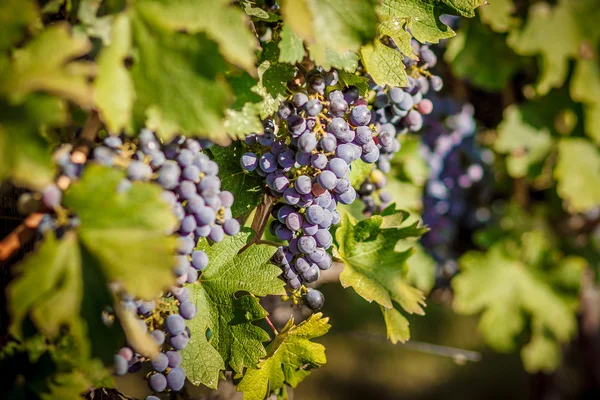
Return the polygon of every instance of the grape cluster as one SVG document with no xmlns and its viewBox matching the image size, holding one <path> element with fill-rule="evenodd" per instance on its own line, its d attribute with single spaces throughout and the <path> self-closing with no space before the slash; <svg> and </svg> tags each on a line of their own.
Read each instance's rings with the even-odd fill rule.
<svg viewBox="0 0 600 400">
<path fill-rule="evenodd" d="M 282 268 L 282 277 L 291 289 L 299 289 L 303 284 L 318 281 L 321 271 L 331 268 L 332 259 L 328 250 L 334 242 L 329 227 L 338 223 L 341 217 L 336 209 L 338 203 L 351 204 L 356 198 L 356 192 L 350 183 L 349 176 L 352 163 L 359 159 L 367 163 L 375 163 L 379 158 L 380 151 L 375 133 L 371 126 L 372 115 L 366 102 L 354 86 L 338 91 L 338 71 L 325 72 L 314 70 L 307 74 L 305 84 L 279 107 L 276 118 L 264 121 L 264 133 L 250 135 L 244 141 L 248 151 L 242 155 L 240 163 L 244 171 L 264 177 L 271 195 L 279 199 L 272 211 L 273 220 L 269 227 L 270 232 L 280 240 L 289 243 L 278 248 L 272 260 Z M 304 297 L 304 303 L 314 311 L 323 305 L 323 296 L 318 290 L 309 290 Z"/>
<path fill-rule="evenodd" d="M 392 200 L 391 195 L 384 190 L 387 183 L 385 176 L 390 170 L 390 162 L 394 155 L 401 148 L 397 136 L 410 132 L 417 133 L 423 128 L 424 116 L 429 115 L 433 110 L 433 102 L 425 97 L 432 89 L 435 93 L 442 89 L 443 83 L 441 77 L 430 74 L 429 69 L 437 64 L 437 58 L 434 52 L 427 46 L 412 40 L 412 47 L 419 60 L 415 60 L 405 56 L 403 61 L 408 75 L 408 82 L 406 87 L 383 87 L 371 82 L 373 111 L 373 118 L 378 134 L 378 145 L 380 152 L 380 156 L 372 172 L 361 185 L 358 191 L 361 199 L 365 204 L 364 213 L 369 215 L 386 207 Z"/>
<path fill-rule="evenodd" d="M 485 222 L 489 217 L 489 210 L 478 205 L 487 202 L 485 198 L 490 194 L 483 179 L 486 171 L 486 164 L 491 162 L 491 153 L 483 151 L 476 144 L 474 135 L 476 127 L 473 117 L 473 107 L 469 104 L 460 106 L 450 99 L 436 99 L 436 113 L 435 118 L 428 119 L 424 128 L 421 152 L 430 167 L 430 172 L 423 196 L 423 222 L 432 229 L 422 237 L 422 244 L 439 263 L 456 258 L 456 249 L 462 248 L 457 243 L 461 228 L 473 230 L 475 226 Z M 456 271 L 442 271 L 446 275 L 451 275 Z"/>
<path fill-rule="evenodd" d="M 196 282 L 201 272 L 208 266 L 208 256 L 202 250 L 195 250 L 197 241 L 201 238 L 207 238 L 214 242 L 219 242 L 227 235 L 236 235 L 240 229 L 239 222 L 232 218 L 230 208 L 235 200 L 229 191 L 221 191 L 221 182 L 218 176 L 219 166 L 201 151 L 208 144 L 180 136 L 163 146 L 150 130 L 143 130 L 139 136 L 136 150 L 127 167 L 127 179 L 120 183 L 118 190 L 127 190 L 132 181 L 144 181 L 153 180 L 163 188 L 163 198 L 170 204 L 179 223 L 177 234 L 177 253 L 174 271 L 177 277 L 177 286 L 171 288 L 167 295 L 159 300 L 145 301 L 124 296 L 122 303 L 126 308 L 140 317 L 142 329 L 150 327 L 150 334 L 162 351 L 149 360 L 153 372 L 148 377 L 149 387 L 156 392 L 162 392 L 166 390 L 179 391 L 185 382 L 185 373 L 179 366 L 181 358 L 178 352 L 186 347 L 190 339 L 190 332 L 185 323 L 196 316 L 196 307 L 189 299 L 189 290 L 182 285 Z M 108 137 L 102 146 L 95 148 L 93 154 L 95 161 L 112 166 L 124 145 L 115 137 Z M 117 375 L 140 368 L 142 358 L 129 347 L 123 347 L 115 357 L 115 371 Z"/>
<path fill-rule="evenodd" d="M 114 357 L 114 371 L 117 376 L 139 370 L 144 362 L 149 362 L 153 372 L 148 376 L 149 387 L 156 392 L 168 390 L 177 391 L 182 388 L 185 380 L 185 373 L 179 366 L 182 358 L 178 352 L 186 347 L 190 339 L 190 332 L 184 321 L 195 318 L 197 309 L 189 299 L 189 290 L 182 285 L 196 282 L 201 272 L 208 266 L 209 260 L 206 253 L 194 249 L 199 238 L 206 238 L 217 243 L 227 235 L 236 235 L 240 229 L 239 222 L 232 217 L 230 208 L 235 200 L 229 191 L 222 191 L 218 165 L 202 152 L 210 143 L 180 136 L 163 145 L 151 130 L 143 129 L 135 142 L 116 136 L 108 136 L 81 162 L 70 152 L 57 152 L 55 159 L 60 171 L 57 183 L 44 188 L 39 195 L 24 194 L 20 204 L 24 210 L 40 206 L 48 211 L 43 217 L 38 229 L 42 235 L 52 229 L 58 235 L 69 229 L 78 227 L 80 222 L 76 215 L 71 215 L 66 223 L 59 220 L 53 211 L 60 207 L 65 180 L 78 179 L 88 163 L 97 163 L 106 166 L 125 170 L 126 176 L 117 187 L 117 192 L 127 192 L 135 181 L 154 182 L 163 188 L 162 197 L 171 207 L 178 221 L 177 230 L 172 233 L 177 239 L 174 273 L 177 277 L 176 285 L 163 297 L 151 300 L 136 299 L 120 290 L 116 284 L 113 289 L 121 298 L 121 304 L 125 310 L 138 316 L 140 328 L 149 333 L 161 350 L 151 359 L 147 359 L 136 353 L 133 346 L 122 347 Z M 112 324 L 111 313 L 104 313 L 103 318 L 106 324 Z"/>
</svg>

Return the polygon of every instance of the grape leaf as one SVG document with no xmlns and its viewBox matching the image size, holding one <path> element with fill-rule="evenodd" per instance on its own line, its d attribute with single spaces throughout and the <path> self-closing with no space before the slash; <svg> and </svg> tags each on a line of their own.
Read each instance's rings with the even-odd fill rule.
<svg viewBox="0 0 600 400">
<path fill-rule="evenodd" d="M 349 51 L 356 51 L 361 45 L 375 38 L 377 18 L 372 0 L 287 0 L 282 3 L 281 11 L 285 22 L 311 49 L 311 58 L 319 64 L 332 58 L 331 53 L 343 54 Z"/>
<path fill-rule="evenodd" d="M 311 369 L 318 368 L 326 363 L 325 349 L 323 345 L 310 341 L 313 339 L 325 335 L 330 328 L 327 318 L 323 318 L 321 313 L 311 315 L 307 320 L 296 326 L 292 317 L 267 348 L 267 356 L 255 367 L 248 368 L 237 387 L 238 391 L 243 392 L 244 400 L 262 400 L 266 398 L 273 392 L 285 387 L 285 383 L 295 388 L 310 373 Z"/>
<path fill-rule="evenodd" d="M 531 166 L 544 160 L 552 148 L 553 142 L 549 128 L 545 126 L 546 121 L 536 121 L 533 123 L 527 118 L 536 117 L 534 110 L 531 102 L 523 106 L 512 105 L 506 108 L 504 112 L 504 117 L 498 128 L 498 136 L 494 144 L 495 150 L 500 153 L 507 154 L 507 166 L 509 175 L 514 178 L 518 178 L 526 176 Z"/>
<path fill-rule="evenodd" d="M 358 55 L 352 51 L 338 52 L 328 47 L 322 48 L 317 44 L 308 46 L 311 59 L 325 70 L 329 70 L 333 68 L 353 73 L 358 68 Z"/>
<path fill-rule="evenodd" d="M 369 89 L 369 80 L 367 77 L 360 75 L 355 75 L 357 74 L 347 72 L 343 70 L 339 70 L 339 84 L 343 87 L 355 86 L 363 97 L 367 97 Z"/>
<path fill-rule="evenodd" d="M 521 30 L 512 30 L 507 39 L 507 43 L 520 55 L 540 55 L 541 61 L 540 66 L 541 72 L 536 91 L 543 95 L 551 89 L 561 87 L 567 75 L 569 63 L 569 59 L 578 57 L 578 53 L 581 45 L 586 42 L 594 48 L 600 38 L 600 31 L 597 27 L 597 22 L 600 17 L 600 8 L 595 0 L 582 0 L 578 1 L 560 0 L 556 6 L 552 6 L 544 2 L 534 4 L 530 7 L 526 24 Z"/>
<path fill-rule="evenodd" d="M 51 159 L 49 144 L 39 133 L 40 126 L 57 127 L 66 124 L 68 118 L 66 106 L 61 100 L 43 95 L 33 95 L 28 97 L 25 103 L 18 106 L 10 105 L 0 100 L 0 180 L 10 178 L 18 185 L 39 189 L 53 181 L 55 167 Z"/>
<path fill-rule="evenodd" d="M 396 212 L 385 216 L 377 215 L 362 221 L 357 222 L 346 213 L 342 218 L 342 223 L 336 230 L 335 234 L 339 255 L 344 264 L 344 269 L 340 276 L 340 281 L 343 287 L 352 287 L 361 297 L 370 302 L 374 300 L 387 310 L 394 309 L 393 301 L 408 313 L 423 314 L 424 297 L 421 291 L 410 286 L 405 279 L 407 268 L 406 260 L 415 252 L 412 248 L 399 252 L 393 250 L 397 243 L 410 238 L 415 238 L 423 234 L 427 229 L 418 226 L 418 222 L 404 227 L 403 223 L 408 217 L 408 213 L 402 212 Z M 404 329 L 396 325 L 387 328 L 395 333 L 389 337 L 394 340 L 408 340 L 407 336 L 400 336 L 398 332 L 404 332 Z M 392 313 L 385 315 L 386 322 L 391 322 L 404 325 L 403 316 Z"/>
<path fill-rule="evenodd" d="M 38 91 L 46 91 L 63 97 L 77 103 L 83 107 L 90 107 L 92 103 L 92 90 L 89 79 L 93 72 L 93 64 L 83 61 L 71 61 L 76 58 L 85 55 L 91 48 L 91 44 L 85 35 L 75 32 L 71 34 L 67 24 L 57 23 L 46 29 L 22 48 L 15 51 L 13 55 L 10 67 L 0 76 L 0 92 L 10 97 L 13 101 L 20 102 L 30 93 Z"/>
<path fill-rule="evenodd" d="M 361 59 L 372 79 L 379 85 L 386 85 L 404 87 L 408 82 L 403 61 L 403 56 L 396 50 L 382 43 L 378 40 L 373 44 L 366 45 L 362 47 L 360 53 Z"/>
<path fill-rule="evenodd" d="M 111 37 L 111 43 L 102 49 L 98 58 L 98 75 L 94 83 L 94 99 L 100 115 L 109 131 L 113 133 L 118 133 L 127 126 L 130 120 L 135 94 L 132 80 L 124 64 L 125 59 L 129 56 L 131 45 L 131 29 L 129 19 L 124 15 L 119 15 L 114 20 Z"/>
<path fill-rule="evenodd" d="M 482 312 L 479 328 L 490 346 L 500 351 L 509 351 L 515 347 L 515 340 L 526 325 L 526 317 L 532 317 L 534 333 L 544 331 L 551 335 L 553 341 L 567 342 L 576 331 L 577 289 L 567 292 L 547 281 L 546 272 L 562 268 L 559 263 L 548 266 L 543 263 L 545 259 L 553 263 L 561 256 L 551 255 L 554 250 L 543 237 L 541 231 L 533 231 L 522 234 L 520 242 L 510 238 L 498 242 L 488 249 L 486 253 L 471 251 L 462 256 L 459 261 L 461 272 L 453 279 L 452 284 L 455 294 L 453 306 L 458 313 L 470 315 Z M 567 268 L 573 269 L 573 273 L 578 274 L 580 279 L 586 263 L 583 259 L 580 263 L 569 262 Z M 538 370 L 539 363 L 530 361 L 524 363 L 530 372 Z M 523 352 L 537 352 L 535 349 L 524 347 Z M 539 346 L 532 340 L 530 346 Z"/>
<path fill-rule="evenodd" d="M 81 267 L 81 255 L 78 248 L 76 235 L 69 233 L 62 240 L 57 241 L 53 234 L 49 234 L 38 249 L 19 266 L 17 270 L 22 275 L 11 283 L 7 291 L 12 319 L 11 332 L 15 337 L 22 338 L 22 323 L 28 315 L 40 331 L 52 338 L 56 336 L 62 326 L 70 326 L 76 330 L 80 329 L 79 313 L 83 296 L 83 283 Z"/>
<path fill-rule="evenodd" d="M 243 229 L 241 233 L 210 246 L 204 239 L 199 242 L 198 248 L 206 252 L 210 261 L 208 268 L 204 271 L 198 284 L 189 285 L 190 298 L 197 306 L 198 316 L 187 324 L 191 331 L 191 341 L 183 352 L 183 366 L 191 382 L 195 384 L 202 383 L 210 387 L 216 387 L 220 371 L 228 367 L 239 373 L 245 367 L 254 366 L 267 354 L 262 343 L 269 339 L 269 334 L 252 323 L 266 317 L 267 313 L 260 305 L 257 296 L 262 296 L 285 293 L 283 282 L 276 277 L 281 273 L 279 268 L 270 264 L 269 260 L 276 248 L 266 245 L 252 245 L 242 253 L 238 254 L 252 236 L 249 230 Z M 206 336 L 210 330 L 210 341 Z"/>
<path fill-rule="evenodd" d="M 489 2 L 478 9 L 480 18 L 483 23 L 490 26 L 493 31 L 503 33 L 508 32 L 520 24 L 520 19 L 514 16 L 516 9 L 513 0 L 496 0 Z"/>
<path fill-rule="evenodd" d="M 390 19 L 395 23 L 399 24 L 407 22 L 406 28 L 409 29 L 413 37 L 422 43 L 429 42 L 436 43 L 440 40 L 454 36 L 454 31 L 439 20 L 439 17 L 443 14 L 458 15 L 466 17 L 473 17 L 475 9 L 486 2 L 483 0 L 439 0 L 435 1 L 427 0 L 383 0 L 378 10 L 379 16 L 383 24 L 390 24 Z M 408 47 L 397 43 L 398 46 Z"/>
<path fill-rule="evenodd" d="M 498 91 L 506 86 L 520 66 L 520 58 L 506 45 L 504 37 L 495 33 L 485 26 L 477 19 L 462 21 L 457 36 L 448 42 L 448 46 L 444 56 L 451 66 L 453 71 L 458 77 L 467 79 L 476 86 L 489 90 Z M 487 66 L 482 69 L 482 65 Z"/>
<path fill-rule="evenodd" d="M 304 48 L 302 40 L 295 34 L 287 24 L 284 24 L 281 33 L 281 39 L 278 45 L 280 52 L 278 62 L 294 64 L 302 61 L 304 57 Z"/>
<path fill-rule="evenodd" d="M 78 231 L 79 244 L 97 261 L 107 281 L 118 280 L 130 294 L 144 298 L 151 298 L 174 282 L 172 271 L 175 242 L 165 234 L 175 229 L 176 221 L 167 204 L 161 199 L 161 188 L 153 184 L 135 182 L 130 190 L 124 193 L 117 193 L 116 187 L 124 177 L 124 173 L 114 169 L 91 165 L 86 168 L 82 180 L 71 185 L 64 197 L 64 205 L 75 211 L 81 220 L 81 226 Z"/>
<path fill-rule="evenodd" d="M 254 2 L 249 0 L 242 0 L 241 2 L 244 7 L 244 11 L 248 16 L 252 17 L 269 22 L 273 22 L 280 21 L 281 17 L 274 13 L 266 11 L 259 7 L 254 7 Z"/>
<path fill-rule="evenodd" d="M 202 34 L 191 35 L 180 32 L 171 32 L 158 25 L 154 25 L 157 17 L 147 11 L 146 13 L 134 13 L 132 20 L 133 44 L 137 57 L 131 70 L 137 97 L 133 111 L 135 126 L 134 131 L 144 124 L 157 132 L 159 136 L 166 140 L 170 139 L 174 134 L 196 135 L 210 139 L 218 143 L 227 144 L 229 140 L 223 127 L 224 112 L 233 100 L 231 92 L 223 77 L 226 65 L 218 52 L 217 46 Z M 146 20 L 145 15 L 149 13 L 152 18 Z"/>
<path fill-rule="evenodd" d="M 251 72 L 255 70 L 255 52 L 258 48 L 258 43 L 255 37 L 248 28 L 249 19 L 241 10 L 234 6 L 227 0 L 208 0 L 178 1 L 174 2 L 170 0 L 143 0 L 136 3 L 138 10 L 153 25 L 172 31 L 185 31 L 191 34 L 204 32 L 209 38 L 218 43 L 221 54 L 230 62 L 239 66 Z"/>
<path fill-rule="evenodd" d="M 0 3 L 0 52 L 7 50 L 16 42 L 21 39 L 26 32 L 35 22 L 38 17 L 38 12 L 36 2 L 29 0 L 5 0 Z"/>
<path fill-rule="evenodd" d="M 112 33 L 113 24 L 115 17 L 114 15 L 110 14 L 99 17 L 97 15 L 102 2 L 102 0 L 82 0 L 79 5 L 77 16 L 82 23 L 86 33 L 90 36 L 98 38 L 102 40 L 103 45 L 107 46 L 110 45 L 111 41 L 116 39 Z M 128 37 L 121 38 L 125 41 L 129 41 L 130 39 L 129 34 Z"/>
<path fill-rule="evenodd" d="M 558 159 L 554 171 L 554 176 L 557 181 L 557 191 L 560 197 L 567 202 L 567 209 L 573 212 L 583 212 L 594 209 L 600 205 L 600 155 L 597 148 L 590 142 L 582 138 L 566 138 L 560 140 L 558 144 Z"/>
<path fill-rule="evenodd" d="M 592 59 L 579 60 L 576 65 L 570 87 L 571 98 L 575 101 L 580 102 L 584 104 L 585 121 L 585 133 L 598 145 L 600 145 L 600 74 L 598 66 L 598 58 Z"/>
<path fill-rule="evenodd" d="M 373 169 L 373 164 L 368 164 L 359 159 L 351 163 L 351 169 L 348 178 L 350 182 L 353 187 L 357 187 L 365 181 L 365 180 L 370 174 Z"/>
<path fill-rule="evenodd" d="M 434 287 L 436 279 L 436 262 L 426 251 L 419 243 L 414 244 L 415 251 L 414 255 L 409 258 L 407 262 L 408 268 L 407 280 L 409 283 L 425 293 L 429 293 Z"/>
<path fill-rule="evenodd" d="M 243 153 L 243 148 L 240 142 L 237 142 L 227 147 L 212 147 L 210 151 L 220 168 L 221 184 L 222 190 L 229 190 L 234 196 L 235 201 L 231 209 L 233 217 L 237 217 L 245 215 L 261 202 L 264 189 L 264 179 L 253 174 L 244 173 L 239 162 L 240 158 Z"/>
</svg>

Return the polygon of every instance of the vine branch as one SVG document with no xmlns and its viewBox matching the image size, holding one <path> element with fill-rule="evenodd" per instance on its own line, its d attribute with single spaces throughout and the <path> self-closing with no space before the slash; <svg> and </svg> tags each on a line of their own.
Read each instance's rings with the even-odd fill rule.
<svg viewBox="0 0 600 400">
<path fill-rule="evenodd" d="M 263 200 L 257 208 L 252 223 L 251 228 L 255 234 L 252 238 L 240 251 L 240 253 L 244 251 L 253 244 L 258 243 L 261 239 L 263 235 L 271 212 L 274 206 L 277 202 L 277 198 L 274 197 L 268 193 L 264 193 Z"/>
</svg>

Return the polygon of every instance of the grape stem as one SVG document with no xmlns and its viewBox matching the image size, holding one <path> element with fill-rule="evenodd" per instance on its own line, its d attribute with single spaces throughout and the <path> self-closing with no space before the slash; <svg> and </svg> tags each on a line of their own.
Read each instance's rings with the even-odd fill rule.
<svg viewBox="0 0 600 400">
<path fill-rule="evenodd" d="M 40 210 L 29 215 L 25 220 L 0 242 L 0 262 L 6 261 L 17 251 L 31 240 L 34 236 L 35 232 L 39 225 L 44 214 Z M 96 136 L 103 125 L 97 112 L 93 111 L 86 121 L 82 130 L 80 137 L 84 142 L 74 150 L 73 157 L 84 160 L 80 163 L 86 162 L 90 147 L 90 144 L 94 141 Z"/>
<path fill-rule="evenodd" d="M 240 253 L 244 251 L 253 244 L 257 243 L 261 240 L 269 218 L 271 212 L 278 199 L 274 197 L 267 193 L 264 193 L 263 200 L 257 208 L 252 222 L 251 228 L 254 232 L 254 236 L 252 238 L 240 251 Z"/>
<path fill-rule="evenodd" d="M 272 322 L 269 318 L 270 317 L 266 316 L 265 319 L 267 323 L 270 327 L 276 336 L 279 334 L 278 330 L 277 330 Z"/>
</svg>

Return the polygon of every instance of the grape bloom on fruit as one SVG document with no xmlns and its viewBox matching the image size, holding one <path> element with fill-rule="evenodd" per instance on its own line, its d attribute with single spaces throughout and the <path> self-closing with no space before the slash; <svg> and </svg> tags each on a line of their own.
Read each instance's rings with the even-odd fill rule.
<svg viewBox="0 0 600 400">
<path fill-rule="evenodd" d="M 357 195 L 348 178 L 354 162 L 359 159 L 367 163 L 377 163 L 380 153 L 372 123 L 372 113 L 366 101 L 362 99 L 355 86 L 340 90 L 338 73 L 334 70 L 327 72 L 313 70 L 306 74 L 306 84 L 281 105 L 275 117 L 264 122 L 264 132 L 245 137 L 246 150 L 240 159 L 241 168 L 248 173 L 255 173 L 263 177 L 270 194 L 279 200 L 271 212 L 273 220 L 269 226 L 270 232 L 282 242 L 272 261 L 282 269 L 281 277 L 292 291 L 319 280 L 321 271 L 330 269 L 332 261 L 331 255 L 327 252 L 333 241 L 330 228 L 341 220 L 336 205 L 353 203 Z M 318 299 L 317 290 L 304 303 L 313 310 L 319 309 L 322 304 Z"/>
</svg>

